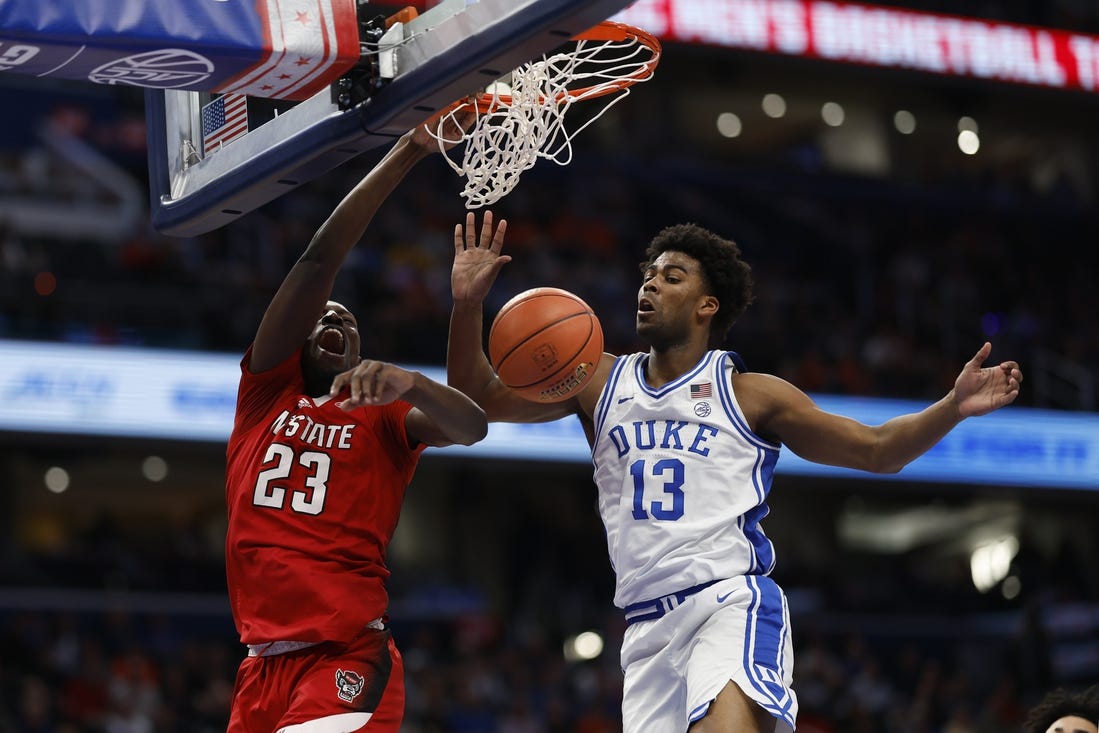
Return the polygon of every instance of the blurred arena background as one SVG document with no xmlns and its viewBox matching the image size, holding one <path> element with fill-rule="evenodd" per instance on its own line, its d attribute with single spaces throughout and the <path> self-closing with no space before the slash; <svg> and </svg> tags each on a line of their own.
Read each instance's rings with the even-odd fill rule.
<svg viewBox="0 0 1099 733">
<path fill-rule="evenodd" d="M 657 75 L 577 138 L 571 165 L 538 164 L 493 211 L 509 220 L 510 263 L 495 290 L 496 306 L 527 286 L 563 286 L 586 298 L 601 316 L 609 352 L 632 350 L 637 264 L 651 234 L 669 223 L 696 221 L 738 240 L 756 271 L 760 295 L 729 339 L 752 369 L 777 373 L 816 395 L 934 400 L 986 337 L 994 343 L 993 359 L 1020 360 L 1027 378 L 1018 405 L 1096 433 L 1099 314 L 1099 84 L 1067 88 L 762 52 L 720 42 L 677 40 L 669 30 Z M 1069 463 L 1022 481 L 990 481 L 965 472 L 924 481 L 788 473 L 777 475 L 765 528 L 777 546 L 776 578 L 790 593 L 802 731 L 986 733 L 1019 730 L 1025 710 L 1053 686 L 1080 687 L 1099 681 L 1099 446 L 1087 441 L 1068 457 L 1084 468 L 1071 487 L 1060 480 Z M 0 442 L 0 733 L 201 733 L 224 730 L 233 676 L 242 653 L 224 596 L 223 439 L 125 428 L 99 434 L 4 424 Z M 167 356 L 184 372 L 208 357 L 238 362 L 275 287 L 334 204 L 385 150 L 369 153 L 212 233 L 186 239 L 157 234 L 150 225 L 142 90 L 0 75 L 0 359 L 60 367 L 6 388 L 0 400 L 35 412 L 69 400 L 91 415 L 108 384 L 81 372 L 82 360 L 108 347 L 135 368 Z M 412 733 L 612 733 L 619 730 L 618 614 L 588 462 L 581 456 L 531 461 L 519 446 L 511 456 L 426 452 L 391 550 L 393 624 L 409 670 L 406 729 Z M 342 275 L 336 295 L 361 317 L 364 355 L 439 369 L 445 357 L 452 227 L 463 215 L 460 180 L 441 160 L 427 160 L 391 196 Z M 891 6 L 1099 35 L 1099 4 L 1083 0 L 913 1 Z M 187 405 L 195 414 L 227 408 L 198 396 Z M 673 0 L 718 15 L 724 3 Z M 1005 461 L 1028 444 L 1002 446 Z M 1044 422 L 1021 429 L 1040 437 Z"/>
</svg>

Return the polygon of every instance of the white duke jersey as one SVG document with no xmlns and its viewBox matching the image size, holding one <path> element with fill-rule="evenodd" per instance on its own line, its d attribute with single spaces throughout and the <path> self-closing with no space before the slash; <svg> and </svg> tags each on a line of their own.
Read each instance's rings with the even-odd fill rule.
<svg viewBox="0 0 1099 733">
<path fill-rule="evenodd" d="M 714 581 L 742 575 L 769 575 L 774 565 L 773 547 L 759 523 L 769 512 L 766 502 L 780 445 L 763 440 L 751 431 L 733 392 L 734 352 L 710 351 L 688 373 L 656 390 L 644 380 L 648 354 L 639 353 L 617 358 L 596 406 L 593 463 L 601 516 L 605 526 L 610 558 L 617 580 L 614 603 L 621 608 Z"/>
</svg>

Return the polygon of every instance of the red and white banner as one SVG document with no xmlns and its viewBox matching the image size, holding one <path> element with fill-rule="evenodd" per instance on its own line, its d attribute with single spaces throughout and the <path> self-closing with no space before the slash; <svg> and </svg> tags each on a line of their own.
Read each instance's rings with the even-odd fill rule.
<svg viewBox="0 0 1099 733">
<path fill-rule="evenodd" d="M 799 0 L 639 0 L 613 18 L 639 27 L 665 40 L 700 43 L 828 60 L 1067 89 L 1099 91 L 1099 37 L 1067 31 L 854 3 Z"/>
<path fill-rule="evenodd" d="M 255 5 L 263 25 L 267 52 L 263 60 L 230 82 L 219 87 L 215 91 L 294 100 L 304 100 L 321 90 L 358 61 L 360 50 L 355 4 L 346 0 L 259 0 Z"/>
</svg>

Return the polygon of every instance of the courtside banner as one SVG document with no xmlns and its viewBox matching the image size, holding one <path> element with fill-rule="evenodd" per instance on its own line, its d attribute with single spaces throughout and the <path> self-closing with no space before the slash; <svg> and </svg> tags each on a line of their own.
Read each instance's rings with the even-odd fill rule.
<svg viewBox="0 0 1099 733">
<path fill-rule="evenodd" d="M 359 60 L 359 42 L 355 0 L 174 0 L 166 3 L 143 0 L 0 0 L 0 72 L 150 88 L 235 93 L 291 100 L 304 100 L 330 84 Z"/>
<path fill-rule="evenodd" d="M 638 0 L 613 18 L 642 28 L 664 40 L 690 42 L 811 58 L 1047 87 L 1092 91 L 1099 91 L 1099 37 L 1060 30 L 853 3 L 806 0 Z"/>
<path fill-rule="evenodd" d="M 12 440 L 25 441 L 35 434 L 86 435 L 224 443 L 232 428 L 241 355 L 0 340 L 0 445 Z M 1056 411 L 1012 406 L 985 416 L 964 421 L 935 447 L 895 475 L 877 475 L 809 463 L 784 450 L 776 467 L 777 473 L 847 478 L 1099 490 L 1099 414 Z M 578 418 L 571 417 L 544 424 L 491 423 L 487 438 L 475 445 L 428 449 L 428 455 L 443 454 L 458 458 L 566 462 L 590 465 L 591 454 Z M 867 398 L 813 395 L 820 407 L 869 424 L 878 424 L 895 416 L 923 409 L 925 403 Z M 446 371 L 436 366 L 405 365 L 443 383 Z"/>
</svg>

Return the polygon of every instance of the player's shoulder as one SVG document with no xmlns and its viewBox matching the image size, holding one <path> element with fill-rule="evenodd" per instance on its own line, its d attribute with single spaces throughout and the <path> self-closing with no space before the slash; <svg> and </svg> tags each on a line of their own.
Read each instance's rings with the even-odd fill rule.
<svg viewBox="0 0 1099 733">
<path fill-rule="evenodd" d="M 596 392 L 601 391 L 612 377 L 612 375 L 624 373 L 635 366 L 638 360 L 648 356 L 644 351 L 619 355 L 604 353 L 597 367 L 596 375 L 593 381 L 597 386 Z"/>
<path fill-rule="evenodd" d="M 730 375 L 735 384 L 745 389 L 755 389 L 767 391 L 793 389 L 797 389 L 793 384 L 778 376 L 771 374 L 760 372 L 741 371 L 737 370 Z"/>
<path fill-rule="evenodd" d="M 623 367 L 628 360 L 635 355 L 616 355 L 608 352 L 604 352 L 596 367 L 596 372 L 592 381 L 597 384 L 600 389 L 604 386 L 615 369 Z"/>
<path fill-rule="evenodd" d="M 803 391 L 788 381 L 775 375 L 757 372 L 747 372 L 743 373 L 733 373 L 730 377 L 737 401 L 746 412 L 757 416 L 771 414 L 778 410 L 806 404 L 809 398 Z"/>
<path fill-rule="evenodd" d="M 604 352 L 595 367 L 595 372 L 587 385 L 574 399 L 574 409 L 578 414 L 589 418 L 593 415 L 599 400 L 609 382 L 616 368 L 621 368 L 618 363 L 624 358 L 610 353 Z"/>
<path fill-rule="evenodd" d="M 769 427 L 773 417 L 809 404 L 807 396 L 798 388 L 783 378 L 771 374 L 756 372 L 737 373 L 730 376 L 735 397 L 752 430 L 762 437 L 776 443 L 782 442 L 771 434 Z"/>
</svg>

